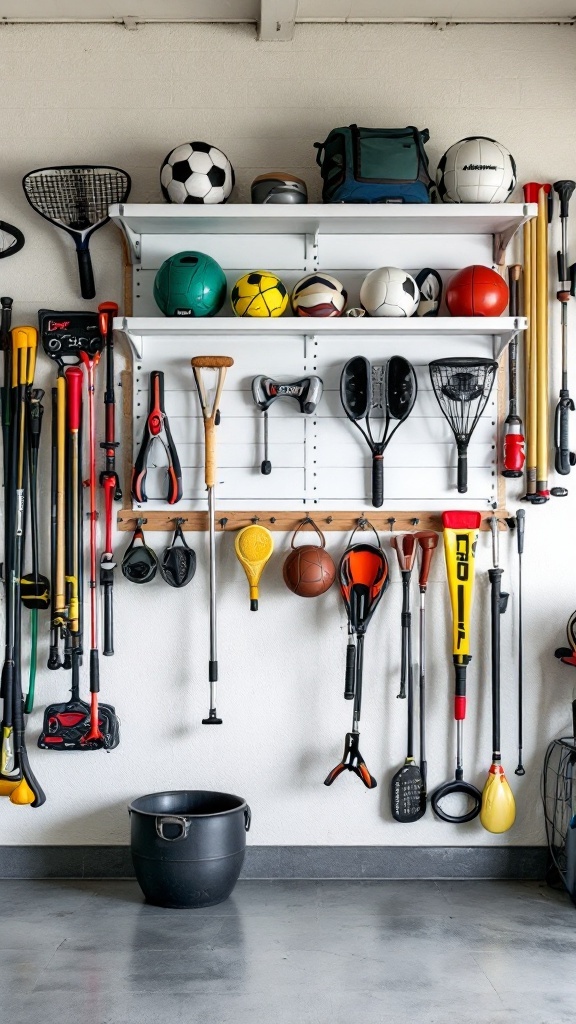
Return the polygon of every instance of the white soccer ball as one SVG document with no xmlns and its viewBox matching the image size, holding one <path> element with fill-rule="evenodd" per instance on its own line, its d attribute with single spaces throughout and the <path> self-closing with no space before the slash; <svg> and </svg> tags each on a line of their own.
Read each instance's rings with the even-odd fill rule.
<svg viewBox="0 0 576 1024">
<path fill-rule="evenodd" d="M 304 317 L 334 317 L 342 315 L 347 301 L 347 292 L 341 282 L 333 276 L 319 272 L 304 276 L 295 286 L 291 295 L 292 309 L 296 315 Z"/>
<path fill-rule="evenodd" d="M 413 277 L 402 269 L 393 267 L 384 267 L 373 270 L 369 273 L 362 284 L 360 291 L 360 302 L 370 316 L 402 317 L 410 317 L 417 310 L 419 299 L 419 289 Z"/>
<path fill-rule="evenodd" d="M 516 185 L 516 167 L 514 159 L 505 147 L 491 138 L 476 136 L 461 140 L 447 150 L 439 162 L 436 174 L 436 181 L 439 198 L 445 203 L 502 203 L 509 199 Z"/>
<path fill-rule="evenodd" d="M 214 204 L 226 202 L 230 195 L 235 181 L 234 171 L 230 162 L 223 152 L 207 143 L 196 141 L 176 147 L 167 155 L 161 168 L 160 179 L 163 196 L 168 202 L 179 203 Z"/>
</svg>

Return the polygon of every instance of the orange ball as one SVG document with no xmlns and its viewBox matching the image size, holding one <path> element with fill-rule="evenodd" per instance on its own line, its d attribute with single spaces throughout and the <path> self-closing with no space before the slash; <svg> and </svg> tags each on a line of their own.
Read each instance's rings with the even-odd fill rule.
<svg viewBox="0 0 576 1024">
<path fill-rule="evenodd" d="M 470 317 L 499 317 L 508 306 L 509 290 L 503 278 L 495 271 L 483 265 L 472 265 L 457 272 L 448 282 L 446 293 L 446 304 L 451 316 Z"/>
<path fill-rule="evenodd" d="M 326 592 L 333 585 L 336 575 L 336 567 L 330 555 L 323 547 L 315 545 L 303 545 L 290 551 L 283 565 L 283 577 L 287 586 L 293 593 L 303 597 L 316 597 Z"/>
</svg>

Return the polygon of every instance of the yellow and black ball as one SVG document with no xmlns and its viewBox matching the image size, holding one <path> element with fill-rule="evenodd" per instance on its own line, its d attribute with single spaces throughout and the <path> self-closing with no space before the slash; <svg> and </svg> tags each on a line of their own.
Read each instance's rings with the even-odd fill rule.
<svg viewBox="0 0 576 1024">
<path fill-rule="evenodd" d="M 289 299 L 287 289 L 277 276 L 267 271 L 260 270 L 247 273 L 237 280 L 231 291 L 231 302 L 235 315 L 242 317 L 279 317 L 285 312 Z"/>
</svg>

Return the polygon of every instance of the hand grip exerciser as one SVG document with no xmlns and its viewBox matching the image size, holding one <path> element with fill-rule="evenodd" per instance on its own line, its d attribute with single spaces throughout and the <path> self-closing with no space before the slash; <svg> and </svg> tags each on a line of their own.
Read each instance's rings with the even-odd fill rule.
<svg viewBox="0 0 576 1024">
<path fill-rule="evenodd" d="M 268 443 L 268 409 L 279 398 L 292 398 L 298 403 L 301 413 L 308 415 L 314 414 L 323 392 L 323 381 L 317 376 L 311 376 L 290 382 L 279 382 L 260 374 L 252 380 L 252 394 L 254 402 L 263 413 L 264 427 L 264 458 L 261 464 L 261 474 L 270 475 L 272 468 L 269 458 Z"/>
</svg>

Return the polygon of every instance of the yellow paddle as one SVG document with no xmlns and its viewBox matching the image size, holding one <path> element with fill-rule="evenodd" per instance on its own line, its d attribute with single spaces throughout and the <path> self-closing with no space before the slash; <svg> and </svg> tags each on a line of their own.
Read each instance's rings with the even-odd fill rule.
<svg viewBox="0 0 576 1024">
<path fill-rule="evenodd" d="M 256 524 L 252 524 L 240 530 L 235 539 L 235 549 L 237 557 L 244 569 L 250 588 L 250 610 L 254 611 L 258 610 L 258 587 L 264 568 L 272 554 L 274 546 L 272 535 L 267 529 Z"/>
</svg>

